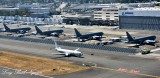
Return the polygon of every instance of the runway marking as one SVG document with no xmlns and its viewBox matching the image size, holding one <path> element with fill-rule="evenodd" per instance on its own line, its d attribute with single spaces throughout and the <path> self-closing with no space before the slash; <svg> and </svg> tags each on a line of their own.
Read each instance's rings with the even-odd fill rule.
<svg viewBox="0 0 160 78">
<path fill-rule="evenodd" d="M 139 74 L 140 72 L 140 71 L 132 69 L 130 70 L 131 69 L 122 68 L 118 68 L 117 71 L 123 72 L 127 72 L 135 74 Z"/>
<path fill-rule="evenodd" d="M 43 77 L 48 78 L 53 78 L 55 77 L 45 76 L 41 74 L 34 74 L 34 75 Z M 10 68 L 8 67 L 0 66 L 2 68 L 8 69 L 11 70 L 18 70 L 16 69 Z"/>
<path fill-rule="evenodd" d="M 140 75 L 140 76 L 147 76 L 147 77 L 152 77 L 152 78 L 160 78 L 160 76 L 148 75 L 148 74 L 142 74 L 142 73 L 140 73 L 140 71 L 137 71 L 137 70 L 128 70 L 129 69 L 119 68 L 119 69 L 106 68 L 106 67 L 93 67 L 93 68 L 104 69 L 105 70 L 117 71 L 117 72 L 125 72 L 125 73 L 135 74 L 135 75 Z M 120 71 L 120 70 L 122 70 Z M 122 71 L 123 70 L 123 71 Z"/>
</svg>

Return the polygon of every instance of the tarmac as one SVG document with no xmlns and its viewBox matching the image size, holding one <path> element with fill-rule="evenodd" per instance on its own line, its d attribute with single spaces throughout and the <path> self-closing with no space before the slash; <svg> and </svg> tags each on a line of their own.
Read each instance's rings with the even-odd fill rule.
<svg viewBox="0 0 160 78">
<path fill-rule="evenodd" d="M 28 42 L 18 41 L 14 40 L 0 39 L 0 50 L 5 50 L 20 53 L 27 54 L 31 55 L 44 57 L 54 59 L 59 59 L 64 60 L 71 61 L 76 64 L 81 65 L 88 66 L 92 68 L 90 69 L 81 71 L 64 75 L 56 76 L 50 76 L 53 78 L 160 78 L 160 59 L 155 57 L 160 57 L 158 56 L 151 57 L 141 56 L 139 58 L 139 56 L 135 54 L 123 53 L 117 52 L 113 52 L 102 50 L 89 49 L 85 48 L 80 48 L 80 51 L 84 54 L 83 57 L 84 58 L 70 57 L 65 57 L 57 55 L 53 55 L 50 53 L 57 53 L 54 48 L 54 44 L 47 44 Z M 46 78 L 43 76 L 36 76 L 25 74 L 20 74 L 22 75 L 16 74 L 10 75 L 4 74 L 2 75 L 0 75 L 0 78 Z M 60 46 L 63 48 L 71 49 L 75 50 L 77 47 Z M 7 68 L 0 67 L 0 74 L 2 74 L 1 70 L 6 69 Z M 8 70 L 13 72 L 13 70 L 12 69 Z"/>
</svg>

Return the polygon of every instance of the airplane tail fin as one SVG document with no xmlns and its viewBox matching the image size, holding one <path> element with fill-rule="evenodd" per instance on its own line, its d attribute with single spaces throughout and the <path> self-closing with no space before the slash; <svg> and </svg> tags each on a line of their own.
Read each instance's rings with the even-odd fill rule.
<svg viewBox="0 0 160 78">
<path fill-rule="evenodd" d="M 54 39 L 55 47 L 56 48 L 60 48 L 55 40 Z"/>
<path fill-rule="evenodd" d="M 3 24 L 6 31 L 7 29 L 7 31 L 11 29 L 4 23 Z"/>
<path fill-rule="evenodd" d="M 134 40 L 132 36 L 127 32 L 126 32 L 128 40 L 129 41 L 133 41 Z"/>
<path fill-rule="evenodd" d="M 76 34 L 76 38 L 77 37 L 81 36 L 81 34 L 75 27 L 74 29 Z"/>
<path fill-rule="evenodd" d="M 42 32 L 36 25 L 35 28 L 37 32 L 38 33 L 42 33 Z"/>
<path fill-rule="evenodd" d="M 46 19 L 44 18 L 41 20 L 44 21 Z"/>
</svg>

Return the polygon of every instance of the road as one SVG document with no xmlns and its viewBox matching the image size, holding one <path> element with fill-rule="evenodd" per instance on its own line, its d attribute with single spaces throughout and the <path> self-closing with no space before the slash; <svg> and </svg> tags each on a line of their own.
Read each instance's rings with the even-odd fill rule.
<svg viewBox="0 0 160 78">
<path fill-rule="evenodd" d="M 56 55 L 51 55 L 51 53 L 56 52 L 54 53 L 58 52 L 54 50 L 54 45 L 48 44 L 37 43 L 18 41 L 14 40 L 0 39 L 0 49 L 2 50 L 6 50 L 20 53 L 33 55 L 45 57 L 53 59 L 59 59 L 72 61 L 76 64 L 83 65 L 92 66 L 92 68 L 87 70 L 82 71 L 64 75 L 58 76 L 53 76 L 51 77 L 58 78 L 100 78 L 160 78 L 160 59 L 156 58 L 160 56 L 154 57 L 149 57 L 141 56 L 141 57 L 131 54 L 115 52 L 111 52 L 102 50 L 89 49 L 85 48 L 80 48 L 80 51 L 84 54 L 84 58 L 70 57 L 63 57 Z M 72 49 L 76 49 L 77 47 L 60 46 L 63 48 Z M 24 76 L 20 78 L 29 78 L 24 75 Z M 6 78 L 11 78 L 7 76 L 6 76 Z M 33 77 L 36 78 L 40 78 L 38 77 Z M 0 75 L 0 77 L 4 77 L 2 76 Z"/>
</svg>

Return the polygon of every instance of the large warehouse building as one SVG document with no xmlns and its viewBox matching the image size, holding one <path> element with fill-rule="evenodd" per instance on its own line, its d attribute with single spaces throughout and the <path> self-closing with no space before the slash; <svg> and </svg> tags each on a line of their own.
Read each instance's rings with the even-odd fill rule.
<svg viewBox="0 0 160 78">
<path fill-rule="evenodd" d="M 134 29 L 149 30 L 160 30 L 160 9 L 158 8 L 136 8 L 138 9 L 126 10 L 120 10 L 119 13 L 119 25 L 120 29 Z"/>
</svg>

